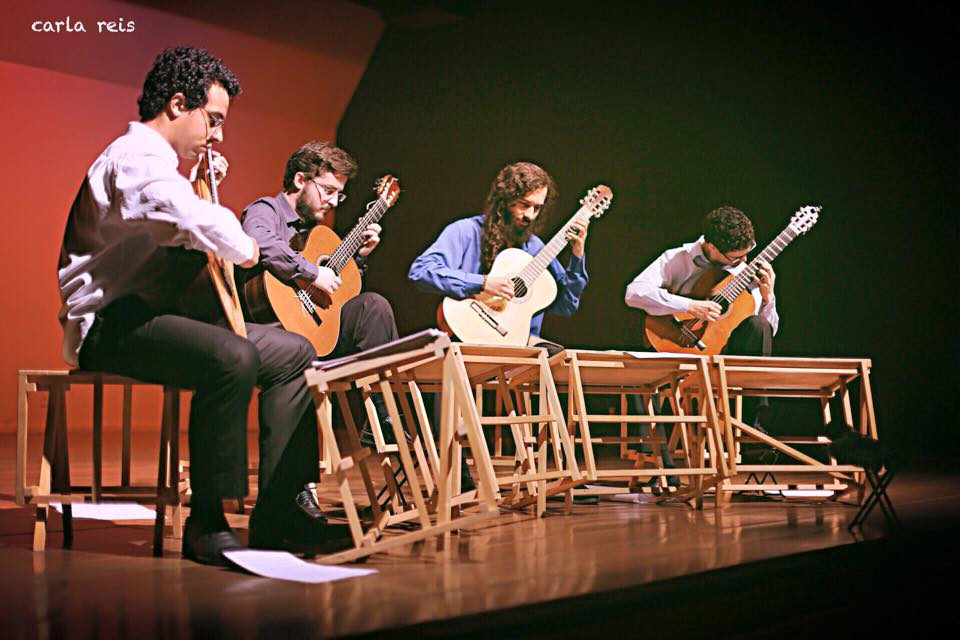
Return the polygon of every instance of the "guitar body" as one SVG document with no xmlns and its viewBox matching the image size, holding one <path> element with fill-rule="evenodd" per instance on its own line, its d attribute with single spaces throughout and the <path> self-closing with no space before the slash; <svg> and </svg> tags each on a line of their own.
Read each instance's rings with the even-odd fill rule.
<svg viewBox="0 0 960 640">
<path fill-rule="evenodd" d="M 723 311 L 720 317 L 716 321 L 708 322 L 698 320 L 687 326 L 705 346 L 703 350 L 682 334 L 679 323 L 695 319 L 689 312 L 662 316 L 647 316 L 645 322 L 645 335 L 650 344 L 659 352 L 684 353 L 702 355 L 715 355 L 721 352 L 734 329 L 744 320 L 754 314 L 755 300 L 748 289 L 738 295 Z M 688 297 L 695 299 L 712 299 L 734 276 L 721 269 L 709 269 L 700 278 Z"/>
<path fill-rule="evenodd" d="M 319 356 L 329 354 L 336 346 L 339 335 L 342 306 L 360 293 L 362 283 L 359 270 L 353 259 L 348 259 L 339 273 L 342 282 L 332 297 L 332 303 L 326 310 L 303 300 L 295 287 L 285 284 L 266 271 L 247 281 L 244 290 L 249 315 L 253 321 L 265 323 L 279 321 L 286 330 L 302 335 L 310 341 Z M 328 227 L 320 225 L 312 229 L 301 253 L 308 260 L 322 266 L 341 243 L 340 238 Z"/>
<path fill-rule="evenodd" d="M 534 315 L 551 304 L 557 295 L 557 284 L 548 271 L 544 269 L 524 294 L 506 302 L 499 298 L 484 298 L 483 294 L 462 300 L 445 298 L 438 310 L 438 318 L 441 328 L 453 334 L 463 342 L 496 345 L 527 345 L 530 333 L 530 322 Z M 488 275 L 498 277 L 514 277 L 535 257 L 520 249 L 508 248 L 498 254 Z"/>
</svg>

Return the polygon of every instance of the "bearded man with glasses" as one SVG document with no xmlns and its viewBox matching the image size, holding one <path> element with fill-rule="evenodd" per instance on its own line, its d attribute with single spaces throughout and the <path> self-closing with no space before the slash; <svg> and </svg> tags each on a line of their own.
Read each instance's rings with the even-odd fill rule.
<svg viewBox="0 0 960 640">
<path fill-rule="evenodd" d="M 331 305 L 331 296 L 341 284 L 341 279 L 335 272 L 304 257 L 295 247 L 303 247 L 311 230 L 318 224 L 331 224 L 337 206 L 346 199 L 345 186 L 357 173 L 357 163 L 347 152 L 327 142 L 310 141 L 295 151 L 286 163 L 281 191 L 275 195 L 258 198 L 244 209 L 241 219 L 243 230 L 258 242 L 261 257 L 257 265 L 238 276 L 245 282 L 265 270 L 282 282 L 302 289 L 318 307 L 326 309 Z M 334 358 L 381 345 L 399 338 L 392 306 L 381 294 L 365 290 L 344 304 L 341 310 L 341 322 L 336 348 L 324 358 Z M 380 242 L 381 225 L 372 222 L 363 232 L 363 242 L 353 257 L 362 274 L 366 270 L 368 257 Z M 390 420 L 381 394 L 373 394 L 372 399 L 385 434 L 391 434 Z M 320 512 L 311 492 L 305 491 L 299 500 L 319 518 Z M 372 433 L 367 429 L 360 435 L 365 444 L 373 443 Z M 272 545 L 275 541 L 267 540 L 263 546 Z"/>
</svg>

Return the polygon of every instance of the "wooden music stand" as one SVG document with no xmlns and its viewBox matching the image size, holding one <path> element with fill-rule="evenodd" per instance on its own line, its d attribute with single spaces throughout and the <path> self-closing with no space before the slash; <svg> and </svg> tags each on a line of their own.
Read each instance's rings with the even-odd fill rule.
<svg viewBox="0 0 960 640">
<path fill-rule="evenodd" d="M 448 370 L 452 352 L 448 336 L 434 330 L 427 330 L 392 343 L 335 361 L 320 362 L 304 373 L 316 404 L 322 454 L 321 471 L 337 484 L 351 535 L 353 548 L 315 558 L 324 563 L 349 562 L 375 553 L 469 526 L 498 514 L 492 468 L 479 467 L 478 499 L 480 512 L 455 518 L 451 517 L 452 472 L 455 468 L 447 447 L 428 458 L 419 433 L 411 430 L 412 443 L 408 445 L 404 425 L 393 389 L 403 372 L 420 363 L 440 363 L 444 371 Z M 392 424 L 396 444 L 386 444 L 374 411 L 371 421 L 377 450 L 361 446 L 358 430 L 346 395 L 352 388 L 382 393 Z M 364 527 L 346 473 L 356 466 L 360 472 L 369 502 L 372 521 Z M 452 440 L 455 395 L 450 382 L 444 377 L 442 398 L 444 419 L 441 424 L 441 443 Z M 345 422 L 350 454 L 344 455 L 336 440 L 332 419 L 332 399 L 335 395 Z M 367 467 L 371 464 L 378 464 L 391 491 L 391 500 L 384 507 L 379 503 L 377 488 Z M 409 502 L 400 500 L 401 488 L 396 485 L 388 455 L 396 454 L 408 486 Z M 417 530 L 385 536 L 386 527 L 409 522 L 420 524 Z M 467 429 L 467 437 L 479 448 L 480 432 Z M 414 463 L 414 451 L 420 464 Z"/>
<path fill-rule="evenodd" d="M 603 482 L 607 485 L 576 489 L 574 495 L 609 495 L 629 492 L 639 478 L 658 478 L 664 488 L 668 476 L 688 477 L 687 486 L 665 500 L 695 500 L 697 508 L 702 508 L 702 494 L 730 474 L 730 465 L 712 394 L 705 357 L 695 355 L 576 350 L 568 349 L 552 357 L 550 363 L 558 391 L 567 393 L 568 403 L 567 424 L 582 452 L 587 480 Z M 679 445 L 686 467 L 664 468 L 657 450 L 663 440 L 654 434 L 653 428 L 657 423 L 676 425 L 666 446 L 673 452 Z M 620 413 L 589 413 L 587 397 L 592 395 L 614 397 Z M 602 445 L 619 446 L 619 462 L 598 463 L 598 447 Z M 647 410 L 645 415 L 631 414 L 626 397 L 631 394 L 640 396 Z M 694 397 L 683 397 L 682 383 L 695 379 L 700 390 Z M 668 400 L 673 415 L 654 415 L 654 403 L 660 400 Z M 648 425 L 648 435 L 630 436 L 627 424 Z M 629 446 L 646 442 L 653 447 L 654 455 L 647 457 Z M 619 434 L 600 434 L 601 426 L 619 423 Z M 655 468 L 642 468 L 643 462 L 653 462 Z M 626 481 L 624 486 L 609 485 L 617 481 Z"/>
<path fill-rule="evenodd" d="M 857 430 L 861 436 L 877 439 L 877 432 L 869 374 L 872 362 L 865 358 L 804 358 L 736 356 L 718 355 L 712 357 L 710 371 L 721 417 L 728 432 L 733 435 L 738 447 L 744 441 L 762 442 L 793 460 L 795 464 L 737 464 L 736 471 L 761 480 L 760 484 L 737 482 L 732 478 L 724 479 L 723 491 L 778 490 L 804 489 L 857 490 L 861 501 L 863 492 L 863 468 L 854 465 L 840 464 L 831 457 L 824 463 L 792 446 L 798 444 L 828 446 L 832 440 L 827 436 L 789 436 L 768 434 L 742 421 L 742 398 L 753 396 L 818 399 L 824 426 L 832 422 L 829 400 L 836 397 L 840 400 L 843 427 Z M 826 483 L 798 484 L 765 481 L 778 473 L 819 473 L 827 479 Z M 855 426 L 850 390 L 859 384 L 859 424 Z"/>
<path fill-rule="evenodd" d="M 392 381 L 393 388 L 415 411 L 406 410 L 407 415 L 417 416 L 422 434 L 432 433 L 422 395 L 427 392 L 454 393 L 453 402 L 445 402 L 444 406 L 457 412 L 449 418 L 467 438 L 441 434 L 438 448 L 442 454 L 448 451 L 454 468 L 451 507 L 472 502 L 477 498 L 472 491 L 460 492 L 461 444 L 468 442 L 479 475 L 493 471 L 494 467 L 508 468 L 510 472 L 494 474 L 494 496 L 501 506 L 521 508 L 535 503 L 538 516 L 546 512 L 546 497 L 568 491 L 582 480 L 571 441 L 567 433 L 545 351 L 535 347 L 482 345 L 453 343 L 447 360 L 426 360 L 399 369 L 397 377 Z M 509 428 L 514 448 L 513 456 L 491 456 L 483 431 L 483 427 Z M 518 401 L 511 392 L 520 383 L 544 399 L 534 413 L 529 402 Z M 484 415 L 483 391 L 495 393 L 495 415 Z M 494 433 L 495 451 L 500 452 L 499 433 Z M 554 456 L 551 464 L 549 453 L 552 447 Z"/>
</svg>

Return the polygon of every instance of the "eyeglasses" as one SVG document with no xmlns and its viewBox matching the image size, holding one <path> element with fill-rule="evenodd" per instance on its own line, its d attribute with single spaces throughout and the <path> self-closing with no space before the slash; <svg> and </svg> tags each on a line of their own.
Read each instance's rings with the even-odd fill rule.
<svg viewBox="0 0 960 640">
<path fill-rule="evenodd" d="M 314 184 L 318 191 L 318 194 L 322 200 L 332 201 L 333 206 L 337 206 L 347 198 L 346 194 L 340 191 L 318 183 L 315 177 L 309 180 Z"/>
<path fill-rule="evenodd" d="M 211 113 L 202 107 L 197 108 L 202 111 L 206 118 L 207 123 L 211 131 L 223 127 L 226 117 L 218 113 Z"/>
<path fill-rule="evenodd" d="M 748 247 L 742 255 L 734 257 L 729 256 L 728 253 L 720 252 L 720 253 L 729 264 L 734 265 L 738 264 L 746 259 L 750 252 L 754 250 L 757 246 L 756 242 L 753 242 L 750 247 Z"/>
</svg>

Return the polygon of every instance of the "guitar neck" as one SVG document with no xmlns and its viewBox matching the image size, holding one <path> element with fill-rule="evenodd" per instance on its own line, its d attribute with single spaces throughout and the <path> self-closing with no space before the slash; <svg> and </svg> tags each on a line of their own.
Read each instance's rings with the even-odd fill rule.
<svg viewBox="0 0 960 640">
<path fill-rule="evenodd" d="M 770 263 L 797 237 L 797 233 L 788 226 L 772 241 L 735 277 L 719 292 L 718 296 L 731 303 L 737 296 L 748 288 L 753 281 L 758 269 L 760 261 Z"/>
<path fill-rule="evenodd" d="M 573 223 L 579 218 L 583 217 L 582 210 L 576 213 L 569 220 L 534 257 L 522 271 L 518 275 L 524 282 L 529 283 L 535 281 L 546 268 L 559 254 L 567 244 L 566 232 Z"/>
<path fill-rule="evenodd" d="M 382 198 L 378 198 L 368 209 L 365 215 L 360 218 L 357 223 L 333 252 L 326 266 L 339 275 L 342 269 L 347 262 L 363 244 L 363 232 L 369 225 L 379 221 L 386 212 L 390 205 Z"/>
</svg>

